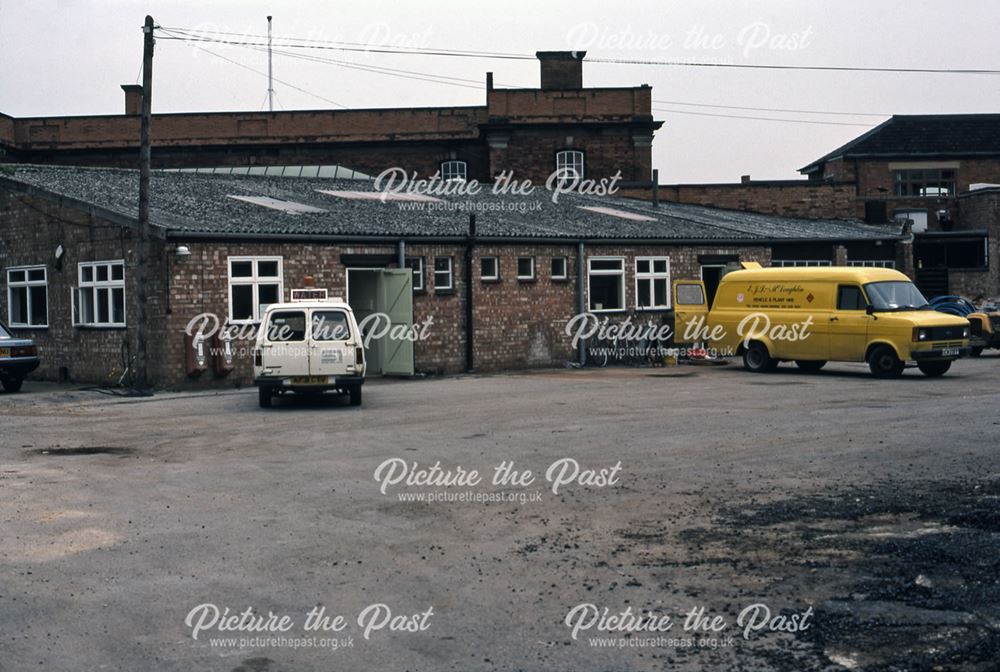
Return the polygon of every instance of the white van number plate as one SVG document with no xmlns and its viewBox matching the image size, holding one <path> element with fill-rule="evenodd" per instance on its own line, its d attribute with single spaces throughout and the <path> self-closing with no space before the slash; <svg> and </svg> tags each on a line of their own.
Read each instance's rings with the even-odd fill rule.
<svg viewBox="0 0 1000 672">
<path fill-rule="evenodd" d="M 953 357 L 951 356 L 957 357 L 960 353 L 960 349 L 956 348 L 945 348 L 941 350 L 942 356 L 947 357 Z"/>
<path fill-rule="evenodd" d="M 321 350 L 321 364 L 344 364 L 344 354 L 342 350 L 336 349 Z"/>
</svg>

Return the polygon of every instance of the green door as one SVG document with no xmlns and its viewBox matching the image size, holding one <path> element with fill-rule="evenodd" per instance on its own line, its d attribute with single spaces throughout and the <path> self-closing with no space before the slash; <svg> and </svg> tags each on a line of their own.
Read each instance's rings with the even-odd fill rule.
<svg viewBox="0 0 1000 672">
<path fill-rule="evenodd" d="M 410 376 L 414 375 L 414 342 L 408 338 L 413 328 L 412 273 L 411 269 L 382 269 L 379 281 L 379 303 L 378 310 L 388 316 L 391 326 L 389 333 L 383 337 L 383 362 L 382 371 L 383 375 Z"/>
</svg>

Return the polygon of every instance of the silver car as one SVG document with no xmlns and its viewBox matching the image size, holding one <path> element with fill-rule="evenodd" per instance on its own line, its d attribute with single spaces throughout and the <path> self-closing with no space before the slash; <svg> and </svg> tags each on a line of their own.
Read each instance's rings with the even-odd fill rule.
<svg viewBox="0 0 1000 672">
<path fill-rule="evenodd" d="M 6 325 L 0 322 L 0 381 L 5 391 L 12 393 L 19 391 L 26 375 L 37 368 L 40 363 L 37 348 L 31 339 L 19 338 L 14 337 Z"/>
</svg>

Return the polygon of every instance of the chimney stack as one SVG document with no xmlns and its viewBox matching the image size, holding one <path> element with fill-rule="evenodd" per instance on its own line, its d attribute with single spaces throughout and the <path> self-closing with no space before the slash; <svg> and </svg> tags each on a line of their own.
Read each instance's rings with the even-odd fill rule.
<svg viewBox="0 0 1000 672">
<path fill-rule="evenodd" d="M 143 86 L 135 84 L 121 85 L 121 89 L 125 92 L 125 115 L 139 115 L 141 112 L 143 93 Z"/>
<path fill-rule="evenodd" d="M 541 86 L 542 90 L 579 89 L 583 88 L 582 63 L 587 51 L 537 51 L 536 56 L 540 62 Z"/>
</svg>

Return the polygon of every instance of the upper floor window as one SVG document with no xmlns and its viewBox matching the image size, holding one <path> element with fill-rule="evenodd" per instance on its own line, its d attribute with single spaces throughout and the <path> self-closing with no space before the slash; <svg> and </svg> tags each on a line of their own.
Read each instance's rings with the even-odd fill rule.
<svg viewBox="0 0 1000 672">
<path fill-rule="evenodd" d="M 11 268 L 7 270 L 8 296 L 8 321 L 11 327 L 47 327 L 47 269 L 43 266 Z"/>
<path fill-rule="evenodd" d="M 459 160 L 449 160 L 441 163 L 441 176 L 443 180 L 456 180 L 467 181 L 467 162 Z"/>
<path fill-rule="evenodd" d="M 282 257 L 229 257 L 229 320 L 233 323 L 248 323 L 259 322 L 268 305 L 280 302 L 283 295 Z"/>
<path fill-rule="evenodd" d="M 576 150 L 564 150 L 556 153 L 556 169 L 560 177 L 569 179 L 575 177 L 579 179 L 583 179 L 585 175 L 584 168 L 584 152 Z"/>
<path fill-rule="evenodd" d="M 126 325 L 125 302 L 124 261 L 87 262 L 78 264 L 78 286 L 75 296 L 74 323 L 79 325 L 109 327 L 122 327 Z"/>
<path fill-rule="evenodd" d="M 956 190 L 955 169 L 904 169 L 894 171 L 895 195 L 903 197 L 949 197 L 954 196 Z"/>
</svg>

